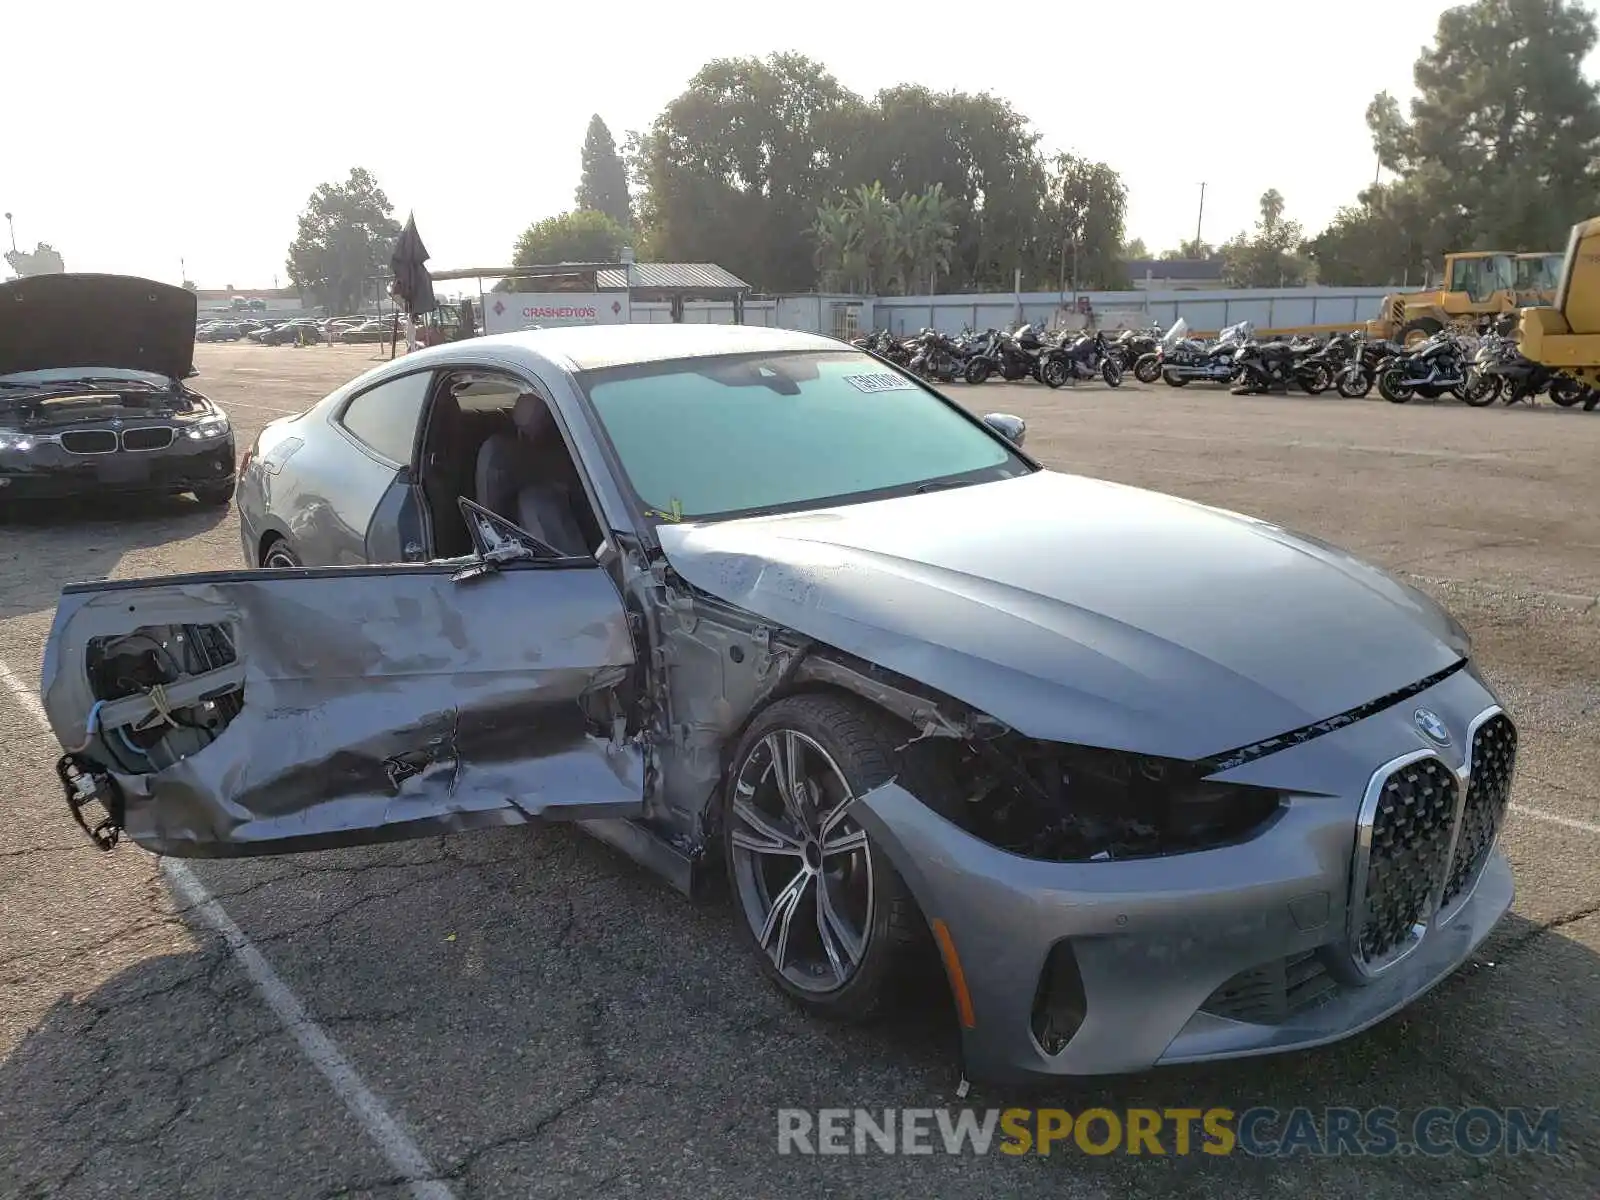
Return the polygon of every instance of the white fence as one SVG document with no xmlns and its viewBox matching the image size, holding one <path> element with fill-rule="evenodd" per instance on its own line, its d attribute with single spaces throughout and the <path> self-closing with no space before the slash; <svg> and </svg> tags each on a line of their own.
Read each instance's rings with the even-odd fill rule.
<svg viewBox="0 0 1600 1200">
<path fill-rule="evenodd" d="M 883 297 L 812 294 L 745 301 L 745 324 L 802 330 L 846 338 L 881 327 L 905 336 L 929 325 L 945 333 L 1012 327 L 1026 321 L 1045 326 L 1074 319 L 1075 296 L 1068 294 L 1064 305 L 1060 293 L 1039 293 Z M 1194 291 L 1181 290 L 1078 293 L 1088 298 L 1102 326 L 1155 324 L 1165 328 L 1181 317 L 1197 332 L 1211 332 L 1247 319 L 1262 329 L 1323 325 L 1353 325 L 1378 317 L 1386 288 L 1307 288 Z M 732 303 L 692 302 L 684 304 L 685 323 L 732 323 Z M 672 306 L 665 302 L 633 302 L 631 319 L 637 323 L 670 323 Z"/>
</svg>

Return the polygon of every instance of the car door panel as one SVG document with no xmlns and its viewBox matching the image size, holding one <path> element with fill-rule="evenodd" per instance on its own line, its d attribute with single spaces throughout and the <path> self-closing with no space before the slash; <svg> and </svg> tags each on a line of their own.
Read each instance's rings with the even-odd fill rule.
<svg viewBox="0 0 1600 1200">
<path fill-rule="evenodd" d="M 594 563 L 513 563 L 457 583 L 457 563 L 234 572 L 72 585 L 62 595 L 45 656 L 41 695 L 53 729 L 84 770 L 104 781 L 116 825 L 151 851 L 180 856 L 232 856 L 306 850 L 550 819 L 637 817 L 643 813 L 643 745 L 625 734 L 625 702 L 635 659 L 625 611 L 611 578 Z"/>
<path fill-rule="evenodd" d="M 399 473 L 379 502 L 371 516 L 364 540 L 364 560 L 369 563 L 415 562 L 423 559 L 425 539 L 422 516 L 423 503 L 418 487 L 410 482 L 410 471 Z"/>
<path fill-rule="evenodd" d="M 402 473 L 394 466 L 380 461 L 345 436 L 332 429 L 312 440 L 294 456 L 293 494 L 285 497 L 291 542 L 301 562 L 307 565 L 354 565 L 367 562 L 367 534 L 377 510 Z"/>
</svg>

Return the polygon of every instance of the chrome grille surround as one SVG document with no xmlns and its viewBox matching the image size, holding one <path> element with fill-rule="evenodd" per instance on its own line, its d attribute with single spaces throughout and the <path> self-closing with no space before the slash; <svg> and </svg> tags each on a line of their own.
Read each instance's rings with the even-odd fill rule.
<svg viewBox="0 0 1600 1200">
<path fill-rule="evenodd" d="M 170 426 L 145 426 L 128 429 L 124 429 L 121 434 L 121 448 L 129 452 L 143 452 L 165 449 L 171 446 L 175 439 L 175 430 Z"/>
<path fill-rule="evenodd" d="M 1469 754 L 1466 793 L 1450 871 L 1442 896 L 1443 921 L 1448 921 L 1470 897 L 1503 826 L 1510 799 L 1518 744 L 1518 732 L 1508 716 L 1496 708 L 1477 717 L 1468 735 Z"/>
<path fill-rule="evenodd" d="M 79 429 L 64 431 L 59 436 L 59 442 L 65 452 L 81 455 L 89 455 L 114 453 L 118 448 L 118 437 L 116 431 L 109 429 Z"/>
<path fill-rule="evenodd" d="M 1443 924 L 1464 904 L 1483 869 L 1498 833 L 1509 797 L 1516 742 L 1515 726 L 1497 705 L 1476 716 L 1469 728 L 1466 760 L 1458 770 L 1447 765 L 1433 749 L 1418 749 L 1382 765 L 1371 777 L 1360 810 L 1352 872 L 1347 932 L 1350 955 L 1359 974 L 1369 978 L 1382 974 L 1414 951 L 1434 924 Z M 1475 781 L 1474 763 L 1480 758 L 1487 774 Z"/>
</svg>

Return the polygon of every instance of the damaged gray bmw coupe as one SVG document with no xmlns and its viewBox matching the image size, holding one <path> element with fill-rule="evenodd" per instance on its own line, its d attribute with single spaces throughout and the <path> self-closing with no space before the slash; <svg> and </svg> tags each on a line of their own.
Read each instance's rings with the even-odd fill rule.
<svg viewBox="0 0 1600 1200">
<path fill-rule="evenodd" d="M 456 342 L 384 365 L 264 431 L 243 468 L 239 503 L 246 561 L 253 570 L 72 585 L 63 592 L 45 658 L 42 698 L 65 753 L 58 767 L 72 813 L 105 845 L 121 832 L 162 855 L 221 856 L 288 852 L 545 820 L 574 820 L 691 892 L 714 869 L 724 872 L 756 959 L 777 987 L 812 1012 L 852 1020 L 874 1014 L 917 952 L 942 956 L 971 1074 L 986 1078 L 1101 1073 L 1315 1046 L 1359 1031 L 1402 1007 L 1461 965 L 1510 906 L 1513 879 L 1496 843 L 1510 795 L 1517 732 L 1472 663 L 1463 629 L 1419 592 L 1327 545 L 1231 512 L 1042 468 L 1025 454 L 1017 418 L 976 418 L 894 367 L 825 337 L 739 327 L 628 326 L 550 330 Z"/>
</svg>

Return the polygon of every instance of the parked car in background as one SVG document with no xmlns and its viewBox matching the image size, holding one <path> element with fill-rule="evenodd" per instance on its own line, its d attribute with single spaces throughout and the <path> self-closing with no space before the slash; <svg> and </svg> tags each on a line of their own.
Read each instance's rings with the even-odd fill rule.
<svg viewBox="0 0 1600 1200">
<path fill-rule="evenodd" d="M 394 328 L 392 321 L 375 319 L 366 321 L 359 325 L 345 329 L 338 335 L 341 342 L 350 343 L 360 343 L 381 342 L 393 336 Z"/>
<path fill-rule="evenodd" d="M 193 375 L 195 299 L 186 289 L 135 277 L 76 273 L 36 276 L 0 285 L 0 465 L 0 505 L 16 499 L 112 496 L 130 492 L 191 493 L 205 505 L 226 505 L 235 491 L 235 443 L 229 420 L 220 408 L 185 382 Z M 96 313 L 93 323 L 80 320 L 84 312 Z"/>
</svg>

